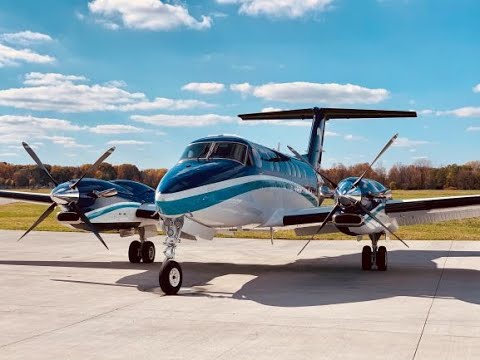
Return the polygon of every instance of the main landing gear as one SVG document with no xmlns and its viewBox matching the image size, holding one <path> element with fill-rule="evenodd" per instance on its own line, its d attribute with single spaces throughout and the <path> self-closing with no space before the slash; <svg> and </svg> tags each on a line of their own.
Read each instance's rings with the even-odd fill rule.
<svg viewBox="0 0 480 360">
<path fill-rule="evenodd" d="M 164 251 L 165 259 L 161 267 L 159 274 L 159 286 L 166 295 L 176 295 L 181 288 L 183 276 L 180 264 L 173 260 L 175 256 L 175 250 L 177 245 L 180 241 L 180 236 L 184 221 L 183 216 L 172 219 L 170 218 L 164 218 L 164 225 L 167 236 L 164 243 L 166 247 Z"/>
<path fill-rule="evenodd" d="M 372 247 L 368 246 L 364 246 L 362 252 L 362 270 L 371 270 L 374 265 L 378 271 L 387 271 L 388 260 L 387 251 L 385 246 L 378 247 L 378 241 L 383 233 L 377 233 L 375 234 L 370 234 L 369 236 L 372 242 Z"/>
<path fill-rule="evenodd" d="M 139 228 L 140 241 L 137 240 L 132 242 L 129 247 L 128 255 L 130 263 L 139 263 L 143 260 L 144 263 L 151 263 L 154 261 L 156 252 L 154 244 L 150 241 L 146 241 L 145 232 L 145 228 Z"/>
</svg>

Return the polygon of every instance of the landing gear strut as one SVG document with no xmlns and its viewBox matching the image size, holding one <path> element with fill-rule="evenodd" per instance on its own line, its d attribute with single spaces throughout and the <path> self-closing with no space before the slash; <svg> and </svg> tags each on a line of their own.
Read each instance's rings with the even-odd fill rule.
<svg viewBox="0 0 480 360">
<path fill-rule="evenodd" d="M 130 243 L 128 254 L 130 263 L 140 263 L 142 259 L 144 263 L 152 263 L 155 258 L 155 247 L 152 241 L 146 241 L 145 232 L 145 228 L 139 228 L 140 241 L 137 240 Z"/>
<path fill-rule="evenodd" d="M 385 246 L 378 247 L 378 241 L 383 233 L 377 233 L 375 234 L 370 234 L 369 236 L 372 242 L 372 247 L 368 246 L 364 246 L 362 252 L 362 270 L 371 270 L 374 265 L 375 265 L 378 271 L 387 271 L 388 260 L 387 251 Z"/>
<path fill-rule="evenodd" d="M 175 256 L 175 250 L 177 245 L 180 241 L 180 236 L 184 221 L 183 216 L 172 219 L 170 218 L 164 218 L 164 225 L 167 236 L 164 243 L 166 247 L 164 251 L 165 259 L 159 273 L 159 286 L 166 295 L 176 295 L 181 288 L 183 276 L 180 264 L 173 260 Z"/>
</svg>

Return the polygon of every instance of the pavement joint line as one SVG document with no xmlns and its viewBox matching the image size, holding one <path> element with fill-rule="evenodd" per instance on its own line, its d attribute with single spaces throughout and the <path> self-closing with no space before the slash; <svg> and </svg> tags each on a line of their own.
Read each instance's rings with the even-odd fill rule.
<svg viewBox="0 0 480 360">
<path fill-rule="evenodd" d="M 423 325 L 422 330 L 419 337 L 412 360 L 415 360 L 420 344 L 421 343 L 428 319 L 430 315 L 433 305 L 437 295 L 441 281 L 442 280 L 445 269 L 446 263 L 450 256 L 451 251 L 453 246 L 454 241 L 451 241 L 449 249 L 446 257 L 444 261 L 441 273 L 437 282 L 436 289 L 431 302 Z"/>
<path fill-rule="evenodd" d="M 42 336 L 69 328 L 83 323 L 92 320 L 96 319 L 115 312 L 119 310 L 122 310 L 128 307 L 139 304 L 145 301 L 142 301 L 129 304 L 98 314 L 92 316 L 75 322 L 70 324 L 53 329 L 45 331 L 41 333 L 29 336 L 25 338 L 8 343 L 0 346 L 0 350 L 8 347 L 14 345 L 37 338 Z"/>
</svg>

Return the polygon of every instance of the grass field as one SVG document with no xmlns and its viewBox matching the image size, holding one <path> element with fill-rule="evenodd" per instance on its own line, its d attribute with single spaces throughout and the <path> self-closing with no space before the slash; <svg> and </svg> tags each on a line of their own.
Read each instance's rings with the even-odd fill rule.
<svg viewBox="0 0 480 360">
<path fill-rule="evenodd" d="M 480 240 L 480 218 L 452 221 L 434 224 L 407 226 L 401 227 L 397 234 L 402 238 L 406 239 L 425 240 Z M 17 202 L 4 205 L 0 205 L 0 229 L 21 230 L 26 230 L 39 216 L 46 208 L 46 206 L 26 203 Z M 428 197 L 434 197 L 468 195 L 479 194 L 480 191 L 438 190 L 404 191 L 394 191 L 394 199 L 404 199 Z M 59 224 L 55 219 L 55 214 L 52 214 L 39 226 L 35 229 L 41 231 L 74 231 Z M 259 238 L 269 238 L 269 234 L 265 232 L 252 231 L 235 232 L 232 236 L 238 237 Z M 283 239 L 301 239 L 300 237 L 296 237 L 292 231 L 277 231 L 274 238 Z M 315 237 L 319 239 L 351 239 L 353 238 L 343 234 L 329 234 Z M 326 201 L 325 205 L 330 204 Z"/>
</svg>

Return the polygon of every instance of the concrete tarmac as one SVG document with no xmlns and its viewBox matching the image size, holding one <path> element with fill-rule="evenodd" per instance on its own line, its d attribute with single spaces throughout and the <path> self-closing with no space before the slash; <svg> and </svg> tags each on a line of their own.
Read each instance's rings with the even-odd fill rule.
<svg viewBox="0 0 480 360">
<path fill-rule="evenodd" d="M 105 250 L 92 234 L 34 232 L 20 242 L 15 241 L 22 232 L 0 230 L 0 359 L 323 359 L 480 359 L 480 241 L 412 241 L 410 250 L 394 240 L 388 241 L 389 267 L 388 272 L 360 271 L 360 250 L 367 241 L 314 241 L 300 257 L 295 256 L 304 242 L 276 240 L 273 247 L 268 240 L 216 239 L 211 242 L 182 242 L 177 251 L 177 259 L 183 265 L 184 285 L 179 296 L 163 296 L 158 286 L 159 262 L 152 264 L 129 264 L 127 257 L 128 244 L 133 238 L 121 239 L 116 235 L 104 235 L 111 251 Z M 156 238 L 157 256 L 161 261 L 161 238 Z"/>
</svg>

